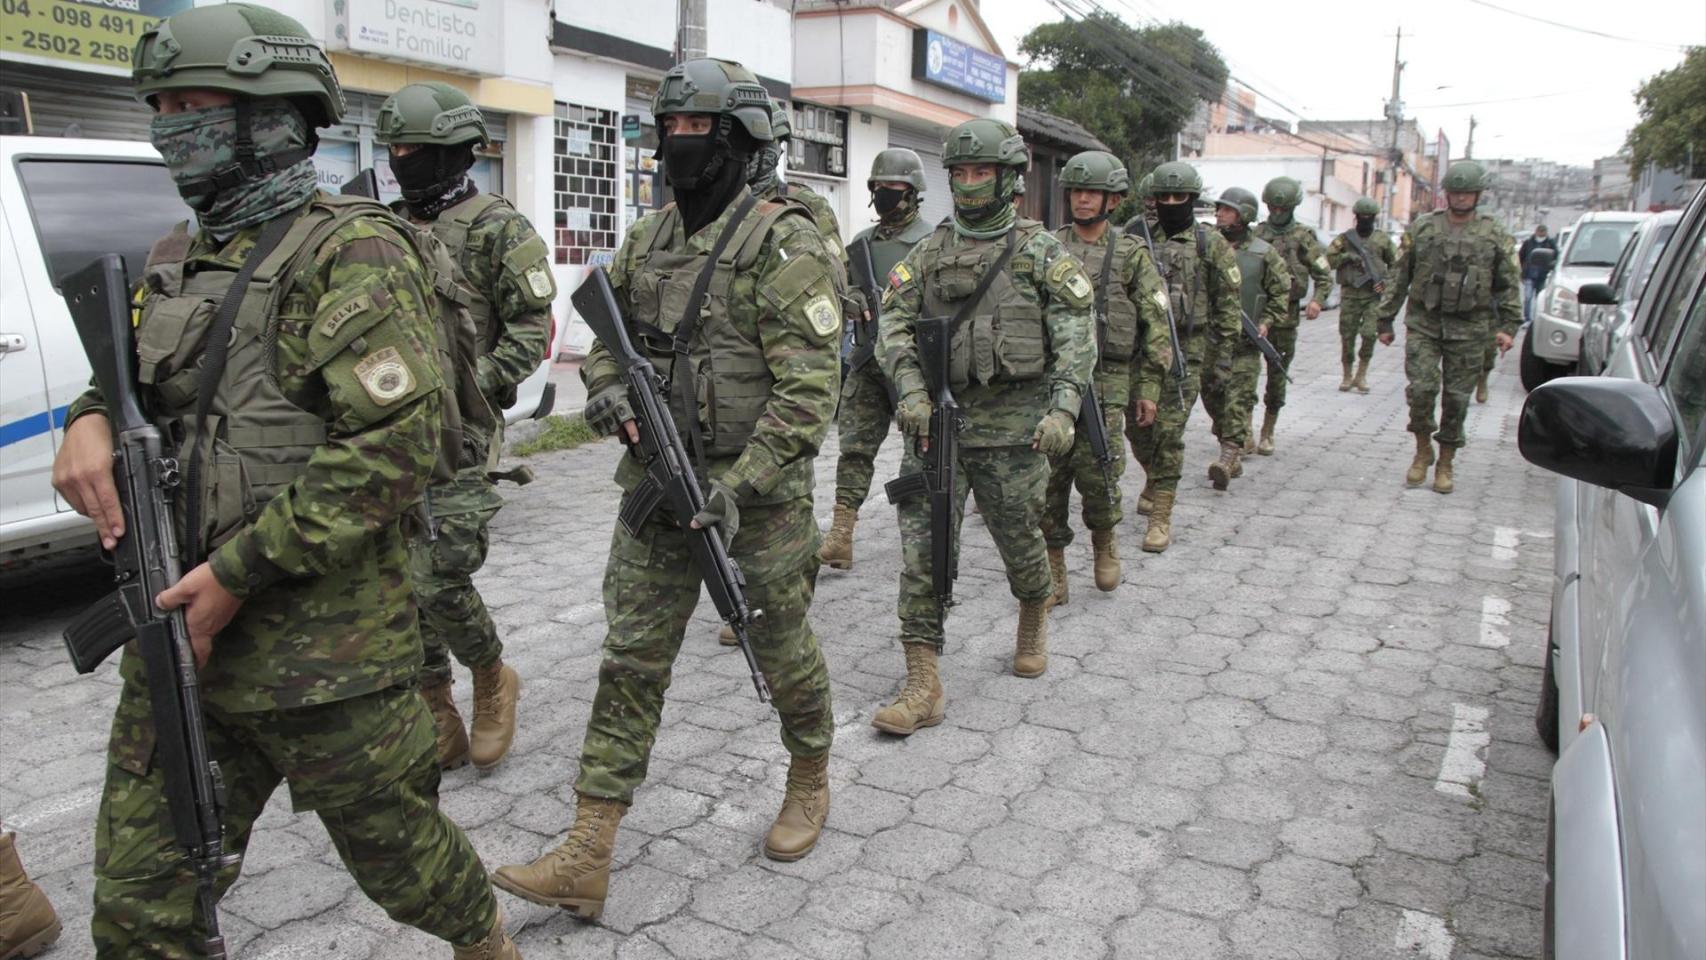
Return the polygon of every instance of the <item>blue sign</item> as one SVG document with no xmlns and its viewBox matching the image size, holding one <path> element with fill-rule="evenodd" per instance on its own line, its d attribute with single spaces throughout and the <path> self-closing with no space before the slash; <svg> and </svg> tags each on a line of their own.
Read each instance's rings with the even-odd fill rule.
<svg viewBox="0 0 1706 960">
<path fill-rule="evenodd" d="M 1004 103 L 1006 88 L 1006 63 L 1003 58 L 973 47 L 961 41 L 925 28 L 917 28 L 914 33 L 913 78 L 934 84 L 992 103 Z"/>
</svg>

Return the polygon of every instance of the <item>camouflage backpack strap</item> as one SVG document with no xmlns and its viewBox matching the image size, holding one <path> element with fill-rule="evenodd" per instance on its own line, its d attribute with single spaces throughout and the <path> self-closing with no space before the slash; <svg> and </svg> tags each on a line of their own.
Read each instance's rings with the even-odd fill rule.
<svg viewBox="0 0 1706 960">
<path fill-rule="evenodd" d="M 718 260 L 718 267 L 712 282 L 712 289 L 722 296 L 726 296 L 737 272 L 750 268 L 759 258 L 772 230 L 782 217 L 791 212 L 804 216 L 815 231 L 815 223 L 808 208 L 801 202 L 791 199 L 760 201 Z"/>
<path fill-rule="evenodd" d="M 507 200 L 499 195 L 482 192 L 446 212 L 448 216 L 442 215 L 434 221 L 433 230 L 448 249 L 453 260 L 461 262 L 468 235 L 473 226 L 491 210 L 495 207 L 514 208 Z"/>
</svg>

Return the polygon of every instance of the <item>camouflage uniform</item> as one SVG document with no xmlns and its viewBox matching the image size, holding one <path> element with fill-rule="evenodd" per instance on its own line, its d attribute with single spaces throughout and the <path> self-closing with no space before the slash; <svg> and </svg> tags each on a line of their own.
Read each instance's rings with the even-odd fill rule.
<svg viewBox="0 0 1706 960">
<path fill-rule="evenodd" d="M 1211 342 L 1205 356 L 1202 383 L 1202 404 L 1211 417 L 1213 433 L 1220 442 L 1241 448 L 1246 444 L 1263 360 L 1258 346 L 1241 332 L 1231 341 Z M 1251 316 L 1258 327 L 1268 326 L 1269 336 L 1286 317 L 1287 298 L 1291 285 L 1289 271 L 1277 250 L 1245 228 L 1238 240 L 1229 240 L 1240 268 L 1240 308 Z"/>
<path fill-rule="evenodd" d="M 1339 331 L 1341 339 L 1341 363 L 1348 370 L 1354 359 L 1366 364 L 1372 358 L 1377 335 L 1377 316 L 1381 296 L 1373 291 L 1373 280 L 1368 275 L 1361 256 L 1351 244 L 1348 236 L 1354 232 L 1354 228 L 1336 237 L 1328 247 L 1326 254 L 1328 264 L 1336 270 L 1341 292 Z M 1368 237 L 1357 237 L 1383 272 L 1383 276 L 1389 276 L 1397 258 L 1397 251 L 1388 233 L 1376 229 Z"/>
<path fill-rule="evenodd" d="M 1284 259 L 1290 275 L 1291 287 L 1282 322 L 1270 327 L 1268 337 L 1289 369 L 1296 350 L 1297 333 L 1304 295 L 1312 292 L 1311 300 L 1318 307 L 1323 307 L 1332 286 L 1327 260 L 1313 231 L 1295 220 L 1283 227 L 1276 226 L 1269 220 L 1253 227 L 1256 236 L 1274 246 Z M 1286 379 L 1281 371 L 1269 369 L 1263 399 L 1269 420 L 1277 418 L 1277 412 L 1286 403 Z M 1272 428 L 1264 423 L 1264 434 L 1271 436 Z"/>
</svg>

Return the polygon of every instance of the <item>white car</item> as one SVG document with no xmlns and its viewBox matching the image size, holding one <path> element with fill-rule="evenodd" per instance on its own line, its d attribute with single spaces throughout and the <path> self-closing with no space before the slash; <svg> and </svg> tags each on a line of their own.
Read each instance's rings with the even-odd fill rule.
<svg viewBox="0 0 1706 960">
<path fill-rule="evenodd" d="M 1608 278 L 1637 224 L 1651 214 L 1622 211 L 1599 211 L 1583 214 L 1573 226 L 1570 238 L 1560 248 L 1559 260 L 1547 281 L 1547 289 L 1538 295 L 1534 318 L 1523 345 L 1524 386 L 1531 390 L 1546 380 L 1572 372 L 1579 358 L 1582 320 L 1576 292 L 1583 284 L 1603 282 Z"/>
<path fill-rule="evenodd" d="M 105 252 L 122 253 L 131 277 L 139 277 L 151 244 L 190 216 L 156 151 L 146 142 L 2 136 L 0 140 L 0 567 L 95 544 L 91 526 L 51 489 L 51 464 L 60 441 L 68 405 L 87 387 L 91 372 L 56 282 Z M 554 399 L 547 359 L 542 358 L 538 369 L 518 389 L 518 401 L 505 412 L 508 422 L 548 414 Z"/>
</svg>

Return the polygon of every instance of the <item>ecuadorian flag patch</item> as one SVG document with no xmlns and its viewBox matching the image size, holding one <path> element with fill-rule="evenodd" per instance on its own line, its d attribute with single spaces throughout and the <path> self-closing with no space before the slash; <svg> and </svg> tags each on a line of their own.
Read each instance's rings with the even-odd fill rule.
<svg viewBox="0 0 1706 960">
<path fill-rule="evenodd" d="M 912 280 L 912 274 L 903 262 L 896 265 L 890 272 L 888 276 L 888 282 L 890 287 L 898 287 Z"/>
</svg>

